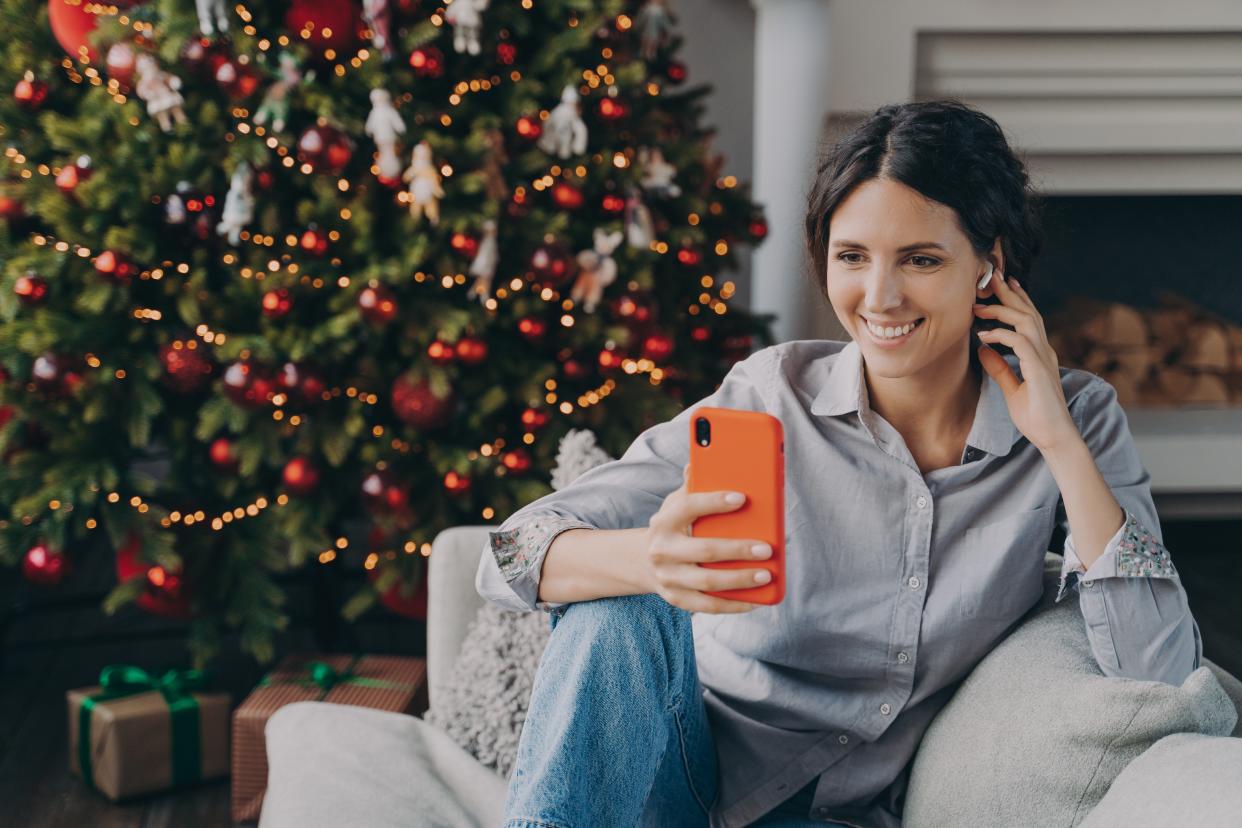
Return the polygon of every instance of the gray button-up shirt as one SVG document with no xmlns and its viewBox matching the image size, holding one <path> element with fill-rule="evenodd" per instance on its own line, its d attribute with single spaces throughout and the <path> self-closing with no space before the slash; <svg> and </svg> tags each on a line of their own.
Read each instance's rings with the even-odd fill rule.
<svg viewBox="0 0 1242 828">
<path fill-rule="evenodd" d="M 646 526 L 667 495 L 681 485 L 688 457 L 689 419 L 698 404 L 762 411 L 780 418 L 786 439 L 786 596 L 782 603 L 736 614 L 692 614 L 698 672 L 719 757 L 720 785 L 710 822 L 716 828 L 747 825 L 817 778 L 812 816 L 880 828 L 899 827 L 910 761 L 928 725 L 962 680 L 1041 597 L 1045 555 L 1059 526 L 1067 545 L 1058 601 L 1076 590 L 1093 652 L 1104 675 L 1179 683 L 1201 664 L 1202 643 L 1183 588 L 1164 546 L 1148 480 L 1112 385 L 1088 371 L 1059 369 L 1069 410 L 1127 518 L 1099 558 L 1085 573 L 1076 556 L 1060 492 L 1042 455 L 1013 425 L 1001 388 L 986 373 L 961 463 L 922 474 L 899 432 L 869 407 L 861 351 L 853 341 L 799 340 L 765 348 L 736 363 L 714 393 L 639 435 L 621 458 L 589 470 L 571 484 L 518 510 L 490 534 L 475 581 L 482 596 L 511 609 L 561 611 L 565 605 L 536 600 L 542 560 L 555 534 L 576 527 L 619 529 Z M 1004 357 L 1020 377 L 1018 357 Z"/>
</svg>

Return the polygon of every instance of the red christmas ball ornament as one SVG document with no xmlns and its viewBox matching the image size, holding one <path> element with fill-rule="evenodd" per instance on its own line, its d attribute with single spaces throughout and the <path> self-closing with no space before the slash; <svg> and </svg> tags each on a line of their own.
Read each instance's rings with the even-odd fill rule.
<svg viewBox="0 0 1242 828">
<path fill-rule="evenodd" d="M 126 541 L 116 552 L 116 574 L 119 582 L 127 582 L 138 577 L 143 580 L 144 591 L 136 598 L 135 603 L 142 609 L 154 615 L 179 620 L 187 620 L 193 615 L 181 572 L 167 570 L 164 566 L 152 566 L 141 558 L 141 538 L 131 531 Z"/>
<path fill-rule="evenodd" d="M 451 392 L 443 398 L 437 397 L 426 379 L 417 379 L 407 374 L 403 374 L 394 381 L 391 392 L 393 410 L 402 421 L 419 428 L 431 429 L 442 425 L 449 420 L 453 412 L 455 399 Z"/>
<path fill-rule="evenodd" d="M 285 16 L 285 25 L 293 38 L 299 38 L 320 56 L 328 60 L 348 57 L 342 53 L 358 44 L 359 30 L 362 23 L 357 3 L 335 0 L 293 0 Z"/>
<path fill-rule="evenodd" d="M 603 197 L 601 204 L 602 209 L 607 212 L 617 214 L 621 213 L 625 210 L 626 203 L 623 197 L 613 194 L 608 194 Z"/>
<path fill-rule="evenodd" d="M 63 581 L 69 570 L 68 559 L 60 550 L 53 549 L 45 542 L 40 542 L 26 550 L 22 560 L 22 573 L 28 582 L 42 586 L 57 586 Z"/>
<path fill-rule="evenodd" d="M 444 68 L 443 54 L 437 47 L 428 45 L 413 50 L 409 57 L 409 64 L 420 78 L 438 78 L 443 74 Z"/>
<path fill-rule="evenodd" d="M 530 469 L 532 462 L 529 452 L 525 448 L 518 447 L 502 453 L 500 458 L 502 466 L 511 473 L 520 474 L 524 473 Z"/>
<path fill-rule="evenodd" d="M 567 210 L 574 210 L 580 208 L 584 202 L 584 196 L 580 189 L 564 181 L 558 181 L 552 188 L 552 196 L 555 203 L 561 208 Z"/>
<path fill-rule="evenodd" d="M 373 325 L 384 325 L 392 321 L 396 316 L 398 309 L 395 297 L 385 285 L 373 281 L 359 293 L 357 301 L 363 317 Z"/>
<path fill-rule="evenodd" d="M 538 139 L 542 132 L 542 126 L 539 119 L 528 116 L 521 116 L 516 123 L 516 131 L 518 136 L 532 142 Z"/>
<path fill-rule="evenodd" d="M 271 169 L 267 168 L 256 170 L 255 177 L 255 181 L 259 189 L 266 191 L 271 190 L 275 182 L 275 178 Z"/>
<path fill-rule="evenodd" d="M 48 290 L 48 284 L 44 279 L 32 270 L 17 278 L 14 283 L 14 292 L 18 299 L 23 305 L 32 306 L 42 304 L 46 298 Z"/>
<path fill-rule="evenodd" d="M 425 577 L 420 577 L 419 583 L 411 585 L 402 580 L 398 580 L 386 589 L 379 593 L 379 601 L 387 609 L 403 617 L 413 619 L 425 619 L 427 615 L 427 582 Z M 380 577 L 378 566 L 367 570 L 369 579 L 374 583 Z"/>
<path fill-rule="evenodd" d="M 288 290 L 284 288 L 278 288 L 264 293 L 261 300 L 261 309 L 264 316 L 270 319 L 280 319 L 288 314 L 292 306 L 292 300 Z"/>
<path fill-rule="evenodd" d="M 591 375 L 591 369 L 589 363 L 583 359 L 575 357 L 571 357 L 562 361 L 561 365 L 565 378 L 572 381 L 580 381 L 585 379 Z"/>
<path fill-rule="evenodd" d="M 626 293 L 616 298 L 610 304 L 610 310 L 615 318 L 628 324 L 640 326 L 655 321 L 657 314 L 657 307 L 650 295 L 639 295 Z"/>
<path fill-rule="evenodd" d="M 623 101 L 617 98 L 609 97 L 604 97 L 599 100 L 598 107 L 598 111 L 601 118 L 606 121 L 617 121 L 629 114 L 629 108 Z"/>
<path fill-rule="evenodd" d="M 210 444 L 209 451 L 209 457 L 212 463 L 219 471 L 232 473 L 236 471 L 239 465 L 233 442 L 228 437 L 219 437 Z"/>
<path fill-rule="evenodd" d="M 428 345 L 427 351 L 428 357 L 434 364 L 441 365 L 447 365 L 455 360 L 454 345 L 438 338 Z"/>
<path fill-rule="evenodd" d="M 119 41 L 114 43 L 109 48 L 105 60 L 106 70 L 109 78 L 126 88 L 132 88 L 136 70 L 136 52 L 127 42 Z"/>
<path fill-rule="evenodd" d="M 187 394 L 198 392 L 206 387 L 214 371 L 213 363 L 193 339 L 183 340 L 177 339 L 160 346 L 158 354 L 163 370 L 162 380 L 166 386 L 180 393 Z"/>
<path fill-rule="evenodd" d="M 297 144 L 297 153 L 300 160 L 311 165 L 315 171 L 339 175 L 352 159 L 353 144 L 349 136 L 337 128 L 325 123 L 319 123 L 304 131 Z"/>
<path fill-rule="evenodd" d="M 315 403 L 323 401 L 323 395 L 326 390 L 326 383 L 318 373 L 304 365 L 290 361 L 284 364 L 277 375 L 276 382 L 278 389 L 291 396 L 297 394 L 305 403 Z"/>
<path fill-rule="evenodd" d="M 768 226 L 765 220 L 758 216 L 750 221 L 748 227 L 748 231 L 752 238 L 756 240 L 764 239 L 768 232 Z"/>
<path fill-rule="evenodd" d="M 305 496 L 313 493 L 318 486 L 320 477 L 319 471 L 311 461 L 305 457 L 297 456 L 287 462 L 282 472 L 282 481 L 289 492 L 297 496 Z"/>
<path fill-rule="evenodd" d="M 0 194 L 0 218 L 8 222 L 13 222 L 18 221 L 25 217 L 25 213 L 24 204 L 18 199 L 4 194 Z"/>
<path fill-rule="evenodd" d="M 78 368 L 81 359 L 51 352 L 45 352 L 35 359 L 31 368 L 31 381 L 39 392 L 47 396 L 59 397 L 71 394 L 80 386 L 82 378 Z"/>
<path fill-rule="evenodd" d="M 48 86 L 46 82 L 35 78 L 33 72 L 28 70 L 15 86 L 13 94 L 14 100 L 20 107 L 29 111 L 35 111 L 39 109 L 46 99 L 48 92 Z"/>
<path fill-rule="evenodd" d="M 674 350 L 674 339 L 669 335 L 657 332 L 647 335 L 643 341 L 642 352 L 644 357 L 658 363 L 663 362 L 670 358 Z"/>
<path fill-rule="evenodd" d="M 94 259 L 94 265 L 96 272 L 109 281 L 115 284 L 126 284 L 138 272 L 138 268 L 125 254 L 112 250 L 104 250 Z"/>
<path fill-rule="evenodd" d="M 88 179 L 92 172 L 90 156 L 80 155 L 73 163 L 64 165 L 56 175 L 54 180 L 57 187 L 67 194 L 72 194 L 80 183 Z"/>
<path fill-rule="evenodd" d="M 697 249 L 689 246 L 683 246 L 677 252 L 677 258 L 678 262 L 687 267 L 695 267 L 701 263 L 701 254 Z"/>
<path fill-rule="evenodd" d="M 270 378 L 249 360 L 243 359 L 233 363 L 225 369 L 222 378 L 224 393 L 236 404 L 246 407 L 255 408 L 267 404 L 273 391 L 273 384 Z"/>
<path fill-rule="evenodd" d="M 561 245 L 552 243 L 545 243 L 537 248 L 532 255 L 531 266 L 536 275 L 541 281 L 554 286 L 566 281 L 573 276 L 573 259 Z"/>
<path fill-rule="evenodd" d="M 378 469 L 370 472 L 363 478 L 361 488 L 364 505 L 371 511 L 378 514 L 401 512 L 409 506 L 408 489 L 400 483 L 390 469 Z"/>
<path fill-rule="evenodd" d="M 71 3 L 66 0 L 48 0 L 48 16 L 50 27 L 55 38 L 68 55 L 75 60 L 80 56 L 84 56 L 92 63 L 97 60 L 98 54 L 90 43 L 88 36 L 96 27 L 96 15 L 88 11 L 88 3 Z"/>
<path fill-rule="evenodd" d="M 711 332 L 708 327 L 700 325 L 701 326 L 696 326 L 691 329 L 691 338 L 696 342 L 705 342 L 709 340 L 711 336 Z"/>
<path fill-rule="evenodd" d="M 304 231 L 299 240 L 299 245 L 301 249 L 307 252 L 321 257 L 328 250 L 328 239 L 326 235 L 315 226 L 313 225 Z"/>
<path fill-rule="evenodd" d="M 501 41 L 496 48 L 496 58 L 497 62 L 503 65 L 513 65 L 516 59 L 517 53 L 517 49 L 515 45 L 506 41 Z"/>
<path fill-rule="evenodd" d="M 304 371 L 303 376 L 299 388 L 304 400 L 309 403 L 316 403 L 324 401 L 324 396 L 327 391 L 327 385 L 323 378 L 316 373 L 309 371 Z"/>
<path fill-rule="evenodd" d="M 446 491 L 452 495 L 460 495 L 468 493 L 471 489 L 472 485 L 472 481 L 470 477 L 459 473 L 455 471 L 449 471 L 444 476 L 443 481 L 443 485 Z"/>
<path fill-rule="evenodd" d="M 544 409 L 529 407 L 522 412 L 520 417 L 524 431 L 533 432 L 544 428 L 550 420 L 550 414 Z"/>
<path fill-rule="evenodd" d="M 459 232 L 454 232 L 450 238 L 450 246 L 465 258 L 472 259 L 478 253 L 479 241 L 475 238 L 467 233 Z"/>
<path fill-rule="evenodd" d="M 485 340 L 472 336 L 465 336 L 458 340 L 454 348 L 457 359 L 467 365 L 478 365 L 485 361 L 488 355 L 488 346 Z"/>
<path fill-rule="evenodd" d="M 259 85 L 260 79 L 258 74 L 250 63 L 242 63 L 237 60 L 229 59 L 219 64 L 216 68 L 214 76 L 221 89 L 232 99 L 236 101 L 241 101 L 253 94 Z"/>
<path fill-rule="evenodd" d="M 601 370 L 608 371 L 620 370 L 622 364 L 623 358 L 622 354 L 615 349 L 606 347 L 599 352 L 598 360 L 598 364 Z"/>
<path fill-rule="evenodd" d="M 546 325 L 542 320 L 532 317 L 524 317 L 518 321 L 518 329 L 520 334 L 528 341 L 534 343 L 541 341 L 546 333 Z"/>
<path fill-rule="evenodd" d="M 686 64 L 677 60 L 670 60 L 665 70 L 665 74 L 668 79 L 674 83 L 681 83 L 685 81 L 688 75 L 688 70 Z"/>
</svg>

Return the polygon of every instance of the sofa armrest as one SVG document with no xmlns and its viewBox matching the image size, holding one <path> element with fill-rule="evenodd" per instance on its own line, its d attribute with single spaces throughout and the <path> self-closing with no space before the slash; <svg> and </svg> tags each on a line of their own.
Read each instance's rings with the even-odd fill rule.
<svg viewBox="0 0 1242 828">
<path fill-rule="evenodd" d="M 475 588 L 475 577 L 481 553 L 488 540 L 488 533 L 494 526 L 453 526 L 440 532 L 433 541 L 431 554 L 428 559 L 427 671 L 429 700 L 434 706 L 439 690 L 450 675 L 468 628 L 484 601 Z"/>
</svg>

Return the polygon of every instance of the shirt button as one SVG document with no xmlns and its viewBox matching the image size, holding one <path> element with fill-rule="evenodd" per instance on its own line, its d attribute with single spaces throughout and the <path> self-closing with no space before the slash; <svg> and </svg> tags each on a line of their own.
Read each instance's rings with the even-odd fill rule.
<svg viewBox="0 0 1242 828">
<path fill-rule="evenodd" d="M 927 503 L 927 498 L 921 494 L 916 501 L 918 508 L 924 508 Z"/>
<path fill-rule="evenodd" d="M 880 707 L 880 711 L 883 715 L 887 715 L 890 713 L 891 709 L 890 705 L 887 703 L 883 703 Z"/>
<path fill-rule="evenodd" d="M 908 583 L 910 588 L 916 590 L 920 587 L 921 581 L 917 576 L 913 576 L 908 579 Z"/>
<path fill-rule="evenodd" d="M 848 735 L 843 734 L 839 736 L 839 742 L 842 744 L 847 744 L 849 740 Z"/>
<path fill-rule="evenodd" d="M 901 663 L 905 663 L 909 661 L 909 655 L 905 652 L 900 652 L 897 657 L 898 661 Z"/>
<path fill-rule="evenodd" d="M 829 810 L 827 807 L 820 806 L 822 807 L 817 807 L 814 811 L 815 816 L 823 818 L 828 816 Z"/>
<path fill-rule="evenodd" d="M 1084 580 L 1082 583 L 1083 586 L 1087 588 L 1092 588 L 1095 584 L 1095 580 Z"/>
</svg>

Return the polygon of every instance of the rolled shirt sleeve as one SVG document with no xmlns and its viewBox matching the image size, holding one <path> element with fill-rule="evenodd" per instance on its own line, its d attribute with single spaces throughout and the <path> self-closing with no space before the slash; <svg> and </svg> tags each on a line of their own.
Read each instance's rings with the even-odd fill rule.
<svg viewBox="0 0 1242 828">
<path fill-rule="evenodd" d="M 550 493 L 517 510 L 489 535 L 480 559 L 475 581 L 478 593 L 487 600 L 514 611 L 555 610 L 566 605 L 537 600 L 543 560 L 556 536 L 572 528 L 621 529 L 645 527 L 670 493 L 681 486 L 689 456 L 689 420 L 695 408 L 706 406 L 765 411 L 762 382 L 769 374 L 772 349 L 763 349 L 734 364 L 716 390 L 667 421 L 645 429 L 619 458 L 587 470 L 569 485 Z"/>
<path fill-rule="evenodd" d="M 1190 610 L 1187 596 L 1169 552 L 1161 541 L 1159 520 L 1150 491 L 1150 475 L 1143 466 L 1114 387 L 1102 378 L 1078 398 L 1075 419 L 1098 467 L 1125 513 L 1123 524 L 1107 543 L 1103 553 L 1088 570 L 1080 562 L 1062 503 L 1058 505 L 1058 519 L 1067 534 L 1061 577 L 1055 601 L 1060 602 L 1072 590 L 1079 593 L 1079 603 L 1094 656 L 1106 676 L 1159 681 L 1179 686 L 1201 664 L 1203 651 L 1199 628 Z"/>
</svg>

